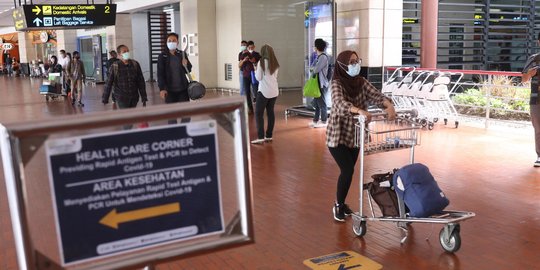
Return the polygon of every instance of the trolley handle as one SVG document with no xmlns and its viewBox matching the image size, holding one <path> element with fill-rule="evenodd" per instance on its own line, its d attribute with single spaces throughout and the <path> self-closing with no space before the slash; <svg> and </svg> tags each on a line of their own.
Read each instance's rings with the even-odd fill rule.
<svg viewBox="0 0 540 270">
<path fill-rule="evenodd" d="M 410 110 L 402 110 L 396 111 L 397 117 L 396 115 L 396 119 L 407 120 L 406 118 L 402 117 L 398 115 L 408 114 L 414 117 L 418 115 L 418 113 L 415 108 Z M 371 113 L 372 122 L 373 120 L 378 121 L 387 120 L 388 113 L 384 111 L 380 112 L 375 112 Z M 358 115 L 354 118 L 357 118 L 359 123 L 364 124 L 367 122 L 367 117 L 364 115 Z"/>
</svg>

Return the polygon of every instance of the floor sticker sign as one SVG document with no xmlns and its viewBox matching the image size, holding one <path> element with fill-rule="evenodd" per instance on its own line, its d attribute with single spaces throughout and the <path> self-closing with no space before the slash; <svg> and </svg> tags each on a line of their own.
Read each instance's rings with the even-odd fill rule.
<svg viewBox="0 0 540 270">
<path fill-rule="evenodd" d="M 174 241 L 186 240 L 224 231 L 218 165 L 217 128 L 214 120 L 183 124 L 79 137 L 51 139 L 46 142 L 50 181 L 55 205 L 56 222 L 62 261 L 64 265 Z"/>
<path fill-rule="evenodd" d="M 344 251 L 305 260 L 303 263 L 310 268 L 316 270 L 349 270 L 347 269 L 356 270 L 377 270 L 382 269 L 382 265 L 370 259 L 352 251 Z"/>
</svg>

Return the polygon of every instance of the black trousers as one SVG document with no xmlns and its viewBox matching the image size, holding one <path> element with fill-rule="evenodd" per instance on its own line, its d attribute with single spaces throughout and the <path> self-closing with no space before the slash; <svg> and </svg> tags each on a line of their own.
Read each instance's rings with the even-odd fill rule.
<svg viewBox="0 0 540 270">
<path fill-rule="evenodd" d="M 336 197 L 336 202 L 339 204 L 344 204 L 351 184 L 355 165 L 359 155 L 359 148 L 350 148 L 341 144 L 334 148 L 329 146 L 329 151 L 338 165 L 340 169 L 340 174 L 338 179 Z"/>
<path fill-rule="evenodd" d="M 175 92 L 167 91 L 167 95 L 165 99 L 166 104 L 183 102 L 188 102 L 190 101 L 189 96 L 187 90 L 183 91 Z M 185 123 L 190 122 L 191 119 L 189 117 L 187 118 L 183 118 L 181 119 L 181 123 Z M 167 121 L 170 124 L 176 124 L 178 120 L 174 119 L 171 119 Z"/>
<path fill-rule="evenodd" d="M 139 97 L 135 98 L 118 100 L 115 102 L 117 102 L 117 106 L 119 109 L 123 109 L 134 108 L 137 106 L 139 99 Z M 130 125 L 124 125 L 123 128 L 124 130 L 128 130 L 132 128 L 134 126 Z"/>
<path fill-rule="evenodd" d="M 258 134 L 258 139 L 272 138 L 275 120 L 274 106 L 278 97 L 268 99 L 259 91 L 256 98 L 255 111 L 256 122 Z M 265 134 L 264 125 L 264 112 L 266 109 L 268 123 L 267 128 Z"/>
</svg>

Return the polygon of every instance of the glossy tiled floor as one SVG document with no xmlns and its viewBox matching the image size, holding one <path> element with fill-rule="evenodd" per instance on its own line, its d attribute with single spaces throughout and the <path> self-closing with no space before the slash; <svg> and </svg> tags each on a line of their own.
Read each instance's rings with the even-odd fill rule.
<svg viewBox="0 0 540 270">
<path fill-rule="evenodd" d="M 391 223 L 368 223 L 368 232 L 364 238 L 356 238 L 351 229 L 352 221 L 340 224 L 333 221 L 331 213 L 338 170 L 324 143 L 325 136 L 324 129 L 307 129 L 308 119 L 300 117 L 290 117 L 286 120 L 283 113 L 287 106 L 296 105 L 302 99 L 298 92 L 286 92 L 278 98 L 276 127 L 273 143 L 251 146 L 254 196 L 256 244 L 159 265 L 156 269 L 307 269 L 302 263 L 304 259 L 345 250 L 353 250 L 378 262 L 387 269 L 537 269 L 540 264 L 540 170 L 532 167 L 535 156 L 531 129 L 507 130 L 488 130 L 473 128 L 462 125 L 457 129 L 437 125 L 434 131 L 423 131 L 422 146 L 417 148 L 416 161 L 427 164 L 451 201 L 450 209 L 474 211 L 477 216 L 461 225 L 462 248 L 454 255 L 443 252 L 438 241 L 439 226 L 414 224 L 407 242 L 400 246 L 401 232 Z M 100 102 L 101 87 L 88 88 L 84 109 L 74 108 L 62 102 L 46 103 L 37 90 L 39 79 L 0 77 L 0 122 L 20 121 L 111 109 L 111 105 L 103 106 Z M 0 181 L 0 270 L 13 270 L 17 269 L 4 183 Z M 406 164 L 408 151 L 395 151 L 366 157 L 366 174 L 385 171 Z M 358 205 L 358 181 L 354 182 L 347 201 L 356 209 Z M 149 85 L 150 104 L 160 103 L 157 92 Z M 255 137 L 254 121 L 250 118 L 250 136 Z M 209 99 L 221 95 L 210 93 Z"/>
</svg>

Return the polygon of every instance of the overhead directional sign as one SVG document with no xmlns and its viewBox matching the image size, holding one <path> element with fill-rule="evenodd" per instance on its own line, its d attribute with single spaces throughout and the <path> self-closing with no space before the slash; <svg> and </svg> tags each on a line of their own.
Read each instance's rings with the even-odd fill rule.
<svg viewBox="0 0 540 270">
<path fill-rule="evenodd" d="M 49 168 L 49 177 L 52 189 L 62 265 L 70 264 L 176 241 L 183 241 L 197 237 L 219 233 L 224 230 L 218 167 L 217 127 L 215 121 L 209 120 L 185 124 L 118 132 L 106 134 L 48 140 L 46 144 Z"/>
<path fill-rule="evenodd" d="M 65 29 L 74 28 L 78 29 L 114 25 L 116 18 L 116 4 L 82 4 L 80 5 L 23 5 L 13 11 L 13 15 L 15 27 L 18 30 L 49 29 Z"/>
</svg>

